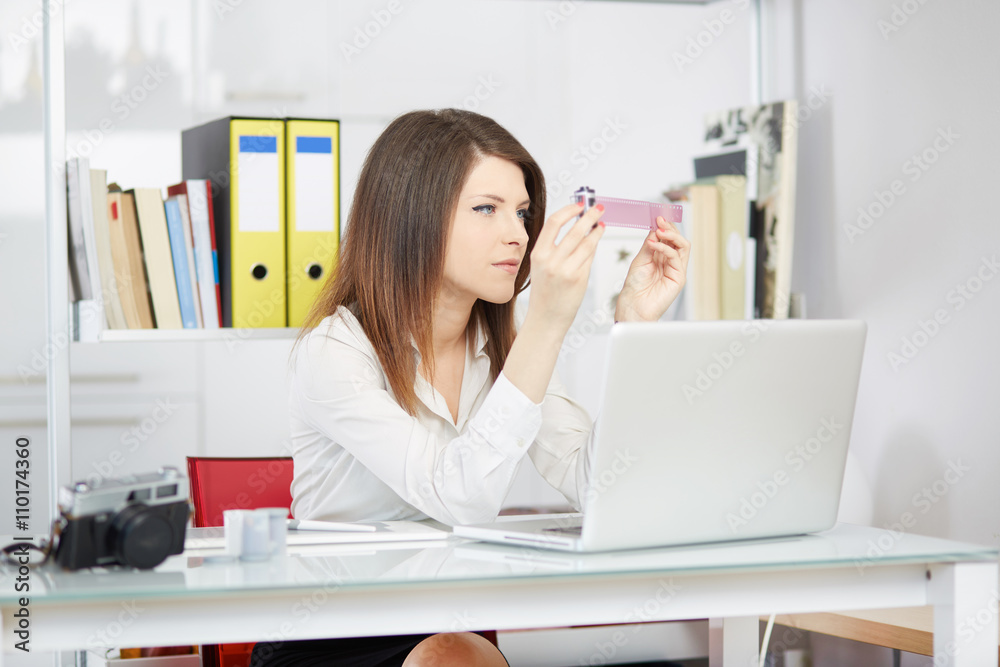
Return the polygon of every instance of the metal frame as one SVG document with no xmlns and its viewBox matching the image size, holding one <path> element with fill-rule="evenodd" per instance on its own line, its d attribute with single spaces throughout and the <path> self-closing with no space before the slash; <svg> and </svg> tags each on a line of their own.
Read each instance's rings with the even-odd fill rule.
<svg viewBox="0 0 1000 667">
<path fill-rule="evenodd" d="M 72 337 L 69 297 L 68 236 L 66 222 L 66 119 L 64 6 L 62 0 L 44 0 L 43 8 L 44 134 L 44 153 L 46 208 L 46 337 L 53 352 L 46 368 L 46 398 L 49 520 L 58 518 L 58 494 L 60 487 L 71 484 L 72 439 L 71 426 L 70 352 Z M 760 104 L 762 91 L 761 14 L 761 0 L 754 0 L 751 59 L 751 99 L 754 104 Z M 72 664 L 70 656 L 56 656 L 55 665 Z M 645 0 L 668 4 L 668 0 Z M 4 659 L 0 651 L 0 667 Z"/>
<path fill-rule="evenodd" d="M 104 593 L 95 598 L 46 605 L 44 595 L 32 599 L 32 649 L 61 650 L 100 646 L 109 641 L 117 645 L 154 645 L 267 640 L 276 641 L 323 637 L 379 635 L 391 628 L 393 633 L 429 633 L 491 628 L 500 629 L 627 623 L 640 608 L 643 622 L 710 618 L 710 664 L 714 667 L 743 667 L 757 655 L 757 618 L 763 614 L 871 608 L 935 605 L 934 664 L 967 667 L 996 664 L 999 632 L 995 618 L 998 573 L 995 561 L 929 562 L 870 566 L 861 577 L 852 563 L 820 568 L 779 568 L 713 572 L 657 571 L 638 573 L 567 575 L 402 583 L 378 585 L 342 585 L 337 579 L 315 581 L 315 586 L 272 590 L 185 591 L 181 583 L 176 594 L 142 598 Z M 666 580 L 675 592 L 666 600 L 651 607 Z M 971 633 L 968 618 L 990 617 Z M 9 618 L 14 608 L 3 608 L 0 623 Z M 253 564 L 240 567 L 252 577 Z"/>
<path fill-rule="evenodd" d="M 54 351 L 47 367 L 46 380 L 50 518 L 58 517 L 58 488 L 70 484 L 72 447 L 71 438 L 70 347 L 72 337 L 68 288 L 68 236 L 66 222 L 66 131 L 64 6 L 60 0 L 45 0 L 43 13 L 44 126 L 46 186 L 46 288 L 47 310 L 46 336 Z M 761 30 L 763 21 L 762 0 L 753 0 L 751 51 L 751 102 L 758 105 L 762 98 L 763 71 Z M 159 337 L 154 333 L 130 336 L 106 335 L 107 340 L 155 340 Z M 219 340 L 223 334 L 210 335 L 194 333 L 186 335 L 185 339 Z M 273 332 L 254 333 L 253 338 L 287 337 Z M 662 4 L 685 4 L 664 0 L 645 0 Z"/>
<path fill-rule="evenodd" d="M 751 81 L 750 99 L 752 105 L 757 106 L 763 104 L 764 94 L 764 53 L 763 25 L 765 18 L 762 5 L 765 0 L 752 0 L 753 4 L 751 31 L 751 51 L 750 55 L 751 69 L 750 77 Z"/>
<path fill-rule="evenodd" d="M 65 50 L 63 5 L 56 0 L 43 0 L 43 106 L 46 218 L 46 338 L 52 351 L 46 370 L 46 397 L 49 518 L 53 521 L 58 515 L 58 490 L 71 482 L 70 348 L 72 337 L 70 323 L 67 212 L 65 163 L 66 157 Z M 52 664 L 59 667 L 77 664 L 82 655 L 71 652 L 55 653 Z M 0 667 L 4 658 L 0 650 Z"/>
<path fill-rule="evenodd" d="M 53 354 L 48 362 L 46 375 L 47 447 L 48 456 L 50 519 L 58 517 L 58 488 L 69 483 L 71 474 L 70 355 L 71 330 L 70 325 L 67 212 L 65 163 L 66 150 L 65 65 L 63 8 L 57 0 L 46 0 L 43 9 L 44 132 L 46 211 L 46 291 L 47 307 L 46 336 Z"/>
</svg>

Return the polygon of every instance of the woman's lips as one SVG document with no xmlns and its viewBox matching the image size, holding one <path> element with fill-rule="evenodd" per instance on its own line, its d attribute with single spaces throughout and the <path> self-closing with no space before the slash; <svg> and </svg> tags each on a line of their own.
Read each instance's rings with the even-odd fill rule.
<svg viewBox="0 0 1000 667">
<path fill-rule="evenodd" d="M 493 266 L 502 270 L 512 275 L 516 275 L 518 271 L 518 265 L 514 264 L 493 264 Z"/>
</svg>

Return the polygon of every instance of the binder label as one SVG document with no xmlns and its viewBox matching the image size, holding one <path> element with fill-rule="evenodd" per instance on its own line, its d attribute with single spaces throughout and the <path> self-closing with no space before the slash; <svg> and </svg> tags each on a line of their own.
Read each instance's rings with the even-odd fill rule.
<svg viewBox="0 0 1000 667">
<path fill-rule="evenodd" d="M 277 138 L 272 136 L 252 136 L 240 135 L 237 170 L 238 186 L 238 228 L 240 232 L 280 232 L 279 159 L 277 152 Z"/>
<path fill-rule="evenodd" d="M 334 202 L 334 167 L 331 137 L 320 137 L 300 136 L 296 138 L 295 173 L 294 179 L 295 217 L 294 223 L 296 231 L 319 232 L 331 232 L 335 230 Z"/>
</svg>

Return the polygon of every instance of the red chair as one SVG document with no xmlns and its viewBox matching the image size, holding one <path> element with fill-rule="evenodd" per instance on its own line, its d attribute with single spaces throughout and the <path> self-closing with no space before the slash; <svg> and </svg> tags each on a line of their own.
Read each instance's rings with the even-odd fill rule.
<svg viewBox="0 0 1000 667">
<path fill-rule="evenodd" d="M 293 466 L 291 457 L 258 458 L 186 457 L 194 514 L 194 527 L 223 526 L 223 511 L 230 509 L 254 509 L 264 507 L 291 507 L 290 485 L 293 477 Z M 254 643 L 238 643 L 236 644 L 202 645 L 203 667 L 248 667 Z"/>
<path fill-rule="evenodd" d="M 254 458 L 187 457 L 187 465 L 193 503 L 195 511 L 194 522 L 195 527 L 223 526 L 223 511 L 230 509 L 254 509 L 264 507 L 291 507 L 290 485 L 293 477 L 293 466 L 291 457 Z"/>
</svg>

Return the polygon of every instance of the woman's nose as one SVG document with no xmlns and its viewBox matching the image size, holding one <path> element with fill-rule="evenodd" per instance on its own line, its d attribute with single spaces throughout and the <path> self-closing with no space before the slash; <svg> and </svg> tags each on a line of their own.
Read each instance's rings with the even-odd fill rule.
<svg viewBox="0 0 1000 667">
<path fill-rule="evenodd" d="M 515 216 L 516 219 L 514 223 L 515 226 L 508 238 L 508 243 L 526 244 L 529 238 L 523 221 Z"/>
</svg>

